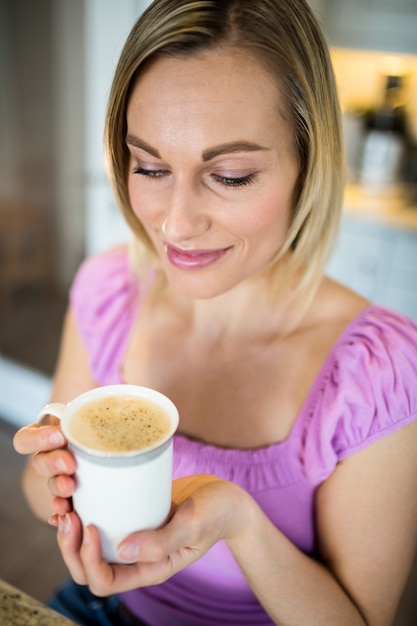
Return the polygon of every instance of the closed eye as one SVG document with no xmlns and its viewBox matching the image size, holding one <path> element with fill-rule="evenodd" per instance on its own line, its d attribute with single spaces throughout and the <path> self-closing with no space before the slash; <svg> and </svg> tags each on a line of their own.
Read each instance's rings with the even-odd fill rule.
<svg viewBox="0 0 417 626">
<path fill-rule="evenodd" d="M 256 173 L 252 173 L 247 175 L 238 177 L 222 176 L 214 173 L 212 176 L 215 182 L 227 187 L 235 188 L 247 186 L 254 183 L 256 180 Z M 157 179 L 169 174 L 169 170 L 157 169 L 147 169 L 137 166 L 133 170 L 133 174 L 138 174 L 150 178 Z"/>
<path fill-rule="evenodd" d="M 212 175 L 216 182 L 228 187 L 241 187 L 249 185 L 256 181 L 256 173 L 252 173 L 241 177 L 229 177 L 221 176 L 216 174 Z"/>
<path fill-rule="evenodd" d="M 158 178 L 163 176 L 167 174 L 168 172 L 167 170 L 147 169 L 138 166 L 133 169 L 133 174 L 137 174 L 145 176 L 151 178 Z"/>
</svg>

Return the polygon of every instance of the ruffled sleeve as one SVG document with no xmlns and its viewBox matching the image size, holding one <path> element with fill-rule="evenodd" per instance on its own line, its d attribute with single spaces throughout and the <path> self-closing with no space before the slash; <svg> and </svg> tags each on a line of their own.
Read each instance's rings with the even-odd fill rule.
<svg viewBox="0 0 417 626">
<path fill-rule="evenodd" d="M 89 258 L 79 268 L 70 291 L 70 304 L 82 339 L 88 352 L 92 375 L 100 385 L 122 383 L 122 363 L 127 341 L 134 322 L 139 302 L 139 288 L 130 271 L 126 248 L 118 248 L 109 252 Z"/>
<path fill-rule="evenodd" d="M 332 351 L 313 389 L 309 409 L 304 421 L 301 442 L 302 448 L 301 457 L 305 466 L 322 472 L 324 479 L 329 475 L 339 461 L 417 419 L 417 326 L 410 320 L 400 314 L 381 307 L 370 307 L 344 333 Z"/>
</svg>

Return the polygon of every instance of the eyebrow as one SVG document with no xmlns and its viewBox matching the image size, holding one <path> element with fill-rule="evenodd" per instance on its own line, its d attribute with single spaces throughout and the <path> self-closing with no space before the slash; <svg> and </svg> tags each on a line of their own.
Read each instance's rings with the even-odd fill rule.
<svg viewBox="0 0 417 626">
<path fill-rule="evenodd" d="M 247 152 L 266 151 L 270 149 L 252 142 L 242 141 L 238 141 L 236 142 L 232 142 L 219 145 L 207 150 L 202 153 L 202 158 L 204 162 L 209 161 L 214 158 L 220 155 L 241 152 Z"/>
<path fill-rule="evenodd" d="M 156 158 L 161 158 L 159 152 L 151 146 L 144 141 L 133 135 L 128 134 L 126 138 L 126 142 L 127 144 L 144 151 Z"/>
<path fill-rule="evenodd" d="M 242 152 L 268 151 L 270 148 L 248 141 L 237 141 L 222 144 L 206 150 L 202 154 L 202 158 L 203 162 L 207 162 L 220 155 Z M 155 158 L 161 158 L 158 151 L 143 140 L 133 135 L 128 134 L 126 138 L 126 143 L 132 146 L 143 150 Z"/>
</svg>

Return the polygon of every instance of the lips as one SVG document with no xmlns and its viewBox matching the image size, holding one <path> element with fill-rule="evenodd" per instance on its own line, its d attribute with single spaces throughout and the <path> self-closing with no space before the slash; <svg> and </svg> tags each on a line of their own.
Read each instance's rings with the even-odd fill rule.
<svg viewBox="0 0 417 626">
<path fill-rule="evenodd" d="M 211 250 L 182 250 L 166 244 L 166 252 L 168 260 L 174 266 L 180 269 L 189 270 L 200 269 L 207 267 L 214 263 L 224 256 L 230 248 Z"/>
</svg>

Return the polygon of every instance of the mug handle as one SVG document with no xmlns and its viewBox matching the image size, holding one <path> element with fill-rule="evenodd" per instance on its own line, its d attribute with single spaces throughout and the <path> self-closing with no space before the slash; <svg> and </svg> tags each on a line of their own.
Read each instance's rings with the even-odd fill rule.
<svg viewBox="0 0 417 626">
<path fill-rule="evenodd" d="M 46 405 L 45 405 L 38 415 L 37 422 L 41 425 L 46 425 L 44 418 L 50 415 L 54 416 L 61 420 L 62 415 L 66 405 L 62 403 L 51 403 Z"/>
</svg>

